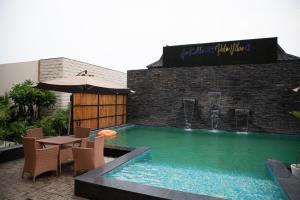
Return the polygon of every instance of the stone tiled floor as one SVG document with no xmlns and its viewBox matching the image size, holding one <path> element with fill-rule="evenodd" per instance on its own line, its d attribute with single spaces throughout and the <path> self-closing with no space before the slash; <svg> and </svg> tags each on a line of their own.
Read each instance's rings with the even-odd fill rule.
<svg viewBox="0 0 300 200">
<path fill-rule="evenodd" d="M 48 172 L 41 175 L 36 178 L 36 182 L 34 184 L 30 175 L 26 173 L 24 179 L 21 178 L 21 175 L 24 162 L 24 159 L 18 159 L 18 160 L 2 163 L 0 165 L 0 200 L 4 199 L 7 200 L 49 200 L 53 199 L 58 200 L 62 200 L 73 199 L 82 200 L 83 198 L 78 197 L 74 196 L 74 189 L 73 168 L 72 163 L 68 163 L 62 166 L 62 174 L 57 177 L 54 172 Z M 104 162 L 109 162 L 114 159 L 106 157 Z"/>
</svg>

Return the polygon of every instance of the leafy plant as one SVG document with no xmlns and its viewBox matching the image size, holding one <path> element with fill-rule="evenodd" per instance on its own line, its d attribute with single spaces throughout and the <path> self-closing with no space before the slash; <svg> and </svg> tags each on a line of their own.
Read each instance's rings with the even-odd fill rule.
<svg viewBox="0 0 300 200">
<path fill-rule="evenodd" d="M 33 87 L 33 82 L 29 80 L 27 80 L 20 84 L 16 84 L 12 89 L 9 94 L 9 96 L 12 100 L 14 103 L 15 117 L 28 119 L 30 122 L 40 118 L 41 116 L 41 109 L 43 108 L 47 108 L 50 106 L 55 104 L 56 98 L 54 93 L 50 91 L 42 90 L 34 88 Z"/>
<path fill-rule="evenodd" d="M 1 126 L 0 129 L 0 140 L 5 140 L 6 136 L 6 130 L 4 130 Z"/>
<path fill-rule="evenodd" d="M 43 128 L 45 135 L 52 135 L 50 136 L 59 135 L 64 135 L 67 133 L 68 125 L 68 116 L 69 110 L 64 109 L 60 109 L 56 111 L 55 111 L 52 115 L 44 117 L 38 122 L 38 125 Z"/>
<path fill-rule="evenodd" d="M 41 90 L 35 89 L 34 91 L 33 89 L 34 102 L 33 102 L 36 106 L 36 117 L 38 120 L 41 116 L 41 109 L 44 108 L 48 108 L 56 103 L 56 98 L 53 92 L 46 90 Z"/>
<path fill-rule="evenodd" d="M 22 138 L 26 133 L 26 131 L 29 125 L 28 122 L 23 120 L 24 121 L 15 121 L 10 123 L 8 129 L 8 131 L 6 136 L 6 140 L 15 142 L 20 143 L 22 139 Z"/>
<path fill-rule="evenodd" d="M 69 110 L 59 109 L 53 115 L 53 126 L 59 135 L 65 134 L 67 133 L 68 125 L 68 116 Z"/>
<path fill-rule="evenodd" d="M 292 111 L 288 113 L 290 114 L 296 118 L 300 120 L 300 111 Z"/>
<path fill-rule="evenodd" d="M 5 97 L 0 97 L 0 125 L 1 127 L 5 127 L 7 123 L 10 119 L 11 118 L 11 114 L 10 110 L 9 103 L 7 96 Z"/>
<path fill-rule="evenodd" d="M 50 91 L 42 90 L 33 88 L 33 84 L 31 80 L 27 80 L 22 83 L 15 85 L 9 93 L 10 95 L 0 96 L 0 140 L 4 140 L 16 142 L 18 143 L 21 142 L 23 136 L 25 135 L 28 128 L 39 127 L 43 127 L 45 135 L 62 135 L 67 133 L 68 123 L 68 110 L 60 109 L 48 116 L 41 116 L 41 112 L 42 108 L 48 108 L 55 104 L 56 98 L 54 93 Z M 11 104 L 10 99 L 11 99 L 13 104 Z"/>
<path fill-rule="evenodd" d="M 8 95 L 7 94 L 4 96 L 0 96 L 0 140 L 5 140 L 5 139 L 7 135 L 7 127 L 9 122 L 11 118 L 11 115 Z"/>
</svg>

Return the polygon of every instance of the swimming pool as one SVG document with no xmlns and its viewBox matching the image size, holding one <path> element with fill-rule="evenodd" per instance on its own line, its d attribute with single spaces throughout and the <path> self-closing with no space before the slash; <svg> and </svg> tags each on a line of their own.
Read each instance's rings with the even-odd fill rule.
<svg viewBox="0 0 300 200">
<path fill-rule="evenodd" d="M 266 134 L 242 134 L 221 131 L 213 132 L 206 130 L 195 130 L 187 132 L 182 129 L 172 128 L 162 128 L 143 126 L 136 126 L 119 130 L 118 136 L 114 139 L 106 140 L 106 144 L 119 146 L 132 147 L 146 146 L 151 149 L 150 153 L 144 154 L 126 163 L 106 174 L 105 177 L 133 182 L 181 191 L 231 199 L 284 199 L 281 189 L 273 182 L 268 173 L 266 166 L 266 161 L 268 158 L 281 160 L 288 163 L 296 162 L 297 152 L 300 147 L 300 137 L 292 135 Z"/>
</svg>

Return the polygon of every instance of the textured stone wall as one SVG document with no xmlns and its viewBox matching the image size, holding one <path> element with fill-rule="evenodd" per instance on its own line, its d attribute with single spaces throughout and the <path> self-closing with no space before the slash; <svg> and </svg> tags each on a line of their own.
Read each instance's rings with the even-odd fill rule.
<svg viewBox="0 0 300 200">
<path fill-rule="evenodd" d="M 246 108 L 250 110 L 249 121 L 249 131 L 278 132 L 300 132 L 300 122 L 287 113 L 292 110 L 300 110 L 300 94 L 293 92 L 292 89 L 298 86 L 300 79 L 300 62 L 294 63 L 281 63 L 258 65 L 238 65 L 216 66 L 189 67 L 175 68 L 154 68 L 146 70 L 136 70 L 128 71 L 128 87 L 137 92 L 130 95 L 128 105 L 128 123 L 178 127 L 184 127 L 183 103 L 182 99 L 186 97 L 193 98 L 197 101 L 195 107 L 192 125 L 193 128 L 211 128 L 211 114 L 209 97 L 209 92 L 221 92 L 219 120 L 218 129 L 229 130 L 236 130 L 235 108 Z"/>
<path fill-rule="evenodd" d="M 110 81 L 117 83 L 126 87 L 127 83 L 127 73 L 121 72 L 98 66 L 82 62 L 66 58 L 60 57 L 62 58 L 57 58 L 43 59 L 39 61 L 40 75 L 40 81 L 44 81 L 56 78 L 62 78 L 76 75 L 84 70 L 88 70 L 88 73 L 105 80 Z M 57 104 L 56 102 L 55 108 L 65 108 L 70 101 L 70 94 L 68 93 L 56 92 L 57 100 Z"/>
<path fill-rule="evenodd" d="M 41 81 L 41 82 L 57 78 L 62 78 L 63 76 L 63 58 L 52 58 L 48 59 L 43 59 L 39 61 L 39 81 Z M 57 108 L 65 108 L 65 104 L 63 104 L 64 98 L 64 96 L 68 95 L 69 96 L 67 93 L 57 92 L 55 92 L 56 96 L 56 103 L 54 107 L 54 109 Z"/>
<path fill-rule="evenodd" d="M 63 77 L 75 76 L 80 72 L 87 70 L 89 74 L 93 75 L 98 78 L 101 79 L 119 84 L 124 86 L 125 88 L 127 85 L 127 75 L 126 73 L 110 69 L 94 65 L 78 61 L 66 58 L 63 58 Z M 65 93 L 62 97 L 62 106 L 67 106 L 70 100 L 69 96 L 71 95 Z"/>
</svg>

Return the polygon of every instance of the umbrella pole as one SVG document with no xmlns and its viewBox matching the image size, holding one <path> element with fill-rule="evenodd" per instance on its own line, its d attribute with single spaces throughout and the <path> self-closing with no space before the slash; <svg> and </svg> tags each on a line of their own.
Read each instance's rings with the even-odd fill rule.
<svg viewBox="0 0 300 200">
<path fill-rule="evenodd" d="M 71 111 L 72 107 L 71 103 L 73 102 L 70 102 L 69 105 L 69 111 L 68 122 L 68 126 L 67 135 L 70 135 L 71 119 Z"/>
</svg>

